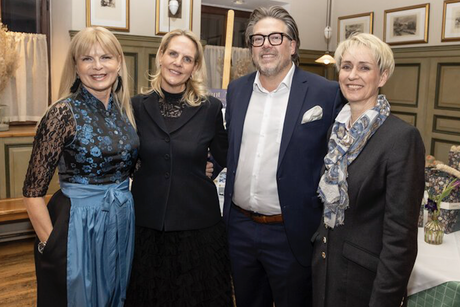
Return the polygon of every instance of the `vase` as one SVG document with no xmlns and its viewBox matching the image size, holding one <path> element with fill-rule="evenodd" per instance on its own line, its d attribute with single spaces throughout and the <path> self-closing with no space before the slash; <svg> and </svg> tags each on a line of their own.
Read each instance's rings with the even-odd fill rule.
<svg viewBox="0 0 460 307">
<path fill-rule="evenodd" d="M 432 213 L 431 214 L 431 220 L 430 220 L 425 224 L 424 229 L 424 239 L 426 243 L 431 244 L 438 245 L 442 244 L 443 240 L 444 233 L 443 228 L 438 218 L 439 216 L 439 212 L 434 212 Z"/>
</svg>

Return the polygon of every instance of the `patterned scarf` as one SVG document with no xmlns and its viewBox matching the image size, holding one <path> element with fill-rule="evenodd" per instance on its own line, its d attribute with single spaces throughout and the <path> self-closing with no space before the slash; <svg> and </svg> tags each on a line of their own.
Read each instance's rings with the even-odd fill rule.
<svg viewBox="0 0 460 307">
<path fill-rule="evenodd" d="M 348 103 L 341 111 L 337 117 L 333 126 L 328 146 L 328 154 L 324 157 L 325 171 L 321 178 L 318 189 L 318 193 L 324 204 L 324 222 L 327 227 L 333 228 L 336 226 L 344 224 L 345 211 L 349 206 L 348 186 L 347 179 L 348 175 L 347 168 L 358 156 L 368 141 L 379 127 L 383 124 L 390 112 L 390 106 L 384 95 L 379 95 L 375 107 L 365 112 L 353 125 L 348 132 L 346 126 L 350 120 L 351 116 L 350 107 Z"/>
</svg>

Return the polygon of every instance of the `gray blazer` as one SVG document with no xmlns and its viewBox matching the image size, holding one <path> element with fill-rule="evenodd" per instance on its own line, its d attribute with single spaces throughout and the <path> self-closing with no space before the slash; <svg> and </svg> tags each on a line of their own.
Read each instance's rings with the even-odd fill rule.
<svg viewBox="0 0 460 307">
<path fill-rule="evenodd" d="M 425 151 L 423 142 L 417 129 L 394 116 L 390 115 L 368 142 L 358 157 L 348 168 L 348 184 L 350 204 L 345 214 L 344 224 L 333 229 L 326 229 L 323 223 L 312 238 L 314 249 L 312 264 L 313 268 L 313 292 L 314 306 L 348 307 L 373 306 L 392 307 L 406 304 L 406 288 L 417 254 L 417 222 L 424 189 L 424 161 Z"/>
</svg>

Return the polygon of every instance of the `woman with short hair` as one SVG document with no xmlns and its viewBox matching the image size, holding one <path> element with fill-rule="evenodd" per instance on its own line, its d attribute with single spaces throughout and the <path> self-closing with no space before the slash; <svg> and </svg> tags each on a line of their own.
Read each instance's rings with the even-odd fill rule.
<svg viewBox="0 0 460 307">
<path fill-rule="evenodd" d="M 324 205 L 323 223 L 313 237 L 314 251 L 312 267 L 313 273 L 313 292 L 314 306 L 347 307 L 374 306 L 391 307 L 406 305 L 406 288 L 417 254 L 417 227 L 419 211 L 424 189 L 424 145 L 418 130 L 390 113 L 390 105 L 385 96 L 379 94 L 379 90 L 390 77 L 394 69 L 393 54 L 389 46 L 373 35 L 360 33 L 340 43 L 335 53 L 341 91 L 349 102 L 338 115 L 332 128 L 328 146 L 329 150 L 324 160 L 325 171 L 320 181 L 318 191 Z"/>
</svg>

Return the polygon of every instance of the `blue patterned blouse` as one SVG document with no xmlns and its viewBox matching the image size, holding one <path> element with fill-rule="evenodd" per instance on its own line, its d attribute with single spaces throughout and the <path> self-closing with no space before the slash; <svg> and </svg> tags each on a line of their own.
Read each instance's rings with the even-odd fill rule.
<svg viewBox="0 0 460 307">
<path fill-rule="evenodd" d="M 24 197 L 40 197 L 45 195 L 57 165 L 58 167 L 60 181 L 73 183 L 88 184 L 100 184 L 119 183 L 126 179 L 134 169 L 138 153 L 139 141 L 136 131 L 110 96 L 108 108 L 82 86 L 79 91 L 52 105 L 40 122 L 35 138 L 31 157 L 23 189 Z"/>
</svg>

